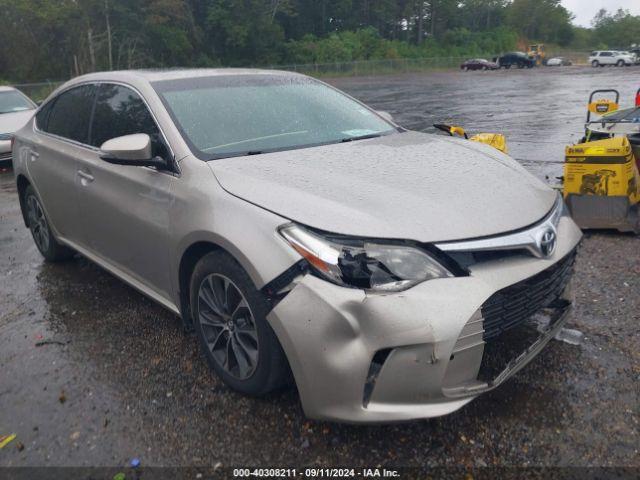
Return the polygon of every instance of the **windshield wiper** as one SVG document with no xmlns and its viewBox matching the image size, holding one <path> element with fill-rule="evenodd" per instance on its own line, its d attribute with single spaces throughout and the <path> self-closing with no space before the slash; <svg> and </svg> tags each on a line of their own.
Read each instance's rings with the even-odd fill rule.
<svg viewBox="0 0 640 480">
<path fill-rule="evenodd" d="M 358 136 L 348 137 L 342 139 L 341 142 L 345 143 L 348 142 L 361 140 L 375 138 L 381 137 L 382 135 L 378 133 L 374 133 L 376 134 L 367 134 Z"/>
</svg>

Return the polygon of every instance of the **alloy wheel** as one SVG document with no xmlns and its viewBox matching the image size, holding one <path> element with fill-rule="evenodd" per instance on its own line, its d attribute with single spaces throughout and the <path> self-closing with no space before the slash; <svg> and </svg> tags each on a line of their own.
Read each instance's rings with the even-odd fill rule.
<svg viewBox="0 0 640 480">
<path fill-rule="evenodd" d="M 254 372 L 258 363 L 258 334 L 254 316 L 246 299 L 238 287 L 228 278 L 219 274 L 209 274 L 200 285 L 198 295 L 198 318 L 206 344 L 216 363 L 230 375 L 240 380 L 248 379 Z"/>
<path fill-rule="evenodd" d="M 39 201 L 34 195 L 30 195 L 27 199 L 27 212 L 29 227 L 32 233 L 35 242 L 40 251 L 45 252 L 48 250 L 50 241 L 50 234 L 47 222 L 42 208 Z"/>
</svg>

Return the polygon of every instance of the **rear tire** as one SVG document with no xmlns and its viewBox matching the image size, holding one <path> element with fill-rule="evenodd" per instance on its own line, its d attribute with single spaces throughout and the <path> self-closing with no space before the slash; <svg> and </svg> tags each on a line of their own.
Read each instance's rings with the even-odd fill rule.
<svg viewBox="0 0 640 480">
<path fill-rule="evenodd" d="M 36 246 L 47 262 L 57 262 L 67 260 L 73 257 L 75 253 L 73 250 L 59 243 L 55 238 L 52 232 L 40 200 L 31 185 L 26 187 L 23 200 L 27 217 L 27 223 L 30 230 Z"/>
<path fill-rule="evenodd" d="M 244 269 L 226 252 L 217 251 L 205 255 L 195 266 L 190 283 L 190 302 L 194 326 L 203 352 L 210 366 L 225 383 L 235 390 L 248 395 L 261 396 L 287 384 L 289 378 L 289 367 L 284 353 L 276 336 L 266 318 L 271 308 L 265 296 L 257 289 Z"/>
</svg>

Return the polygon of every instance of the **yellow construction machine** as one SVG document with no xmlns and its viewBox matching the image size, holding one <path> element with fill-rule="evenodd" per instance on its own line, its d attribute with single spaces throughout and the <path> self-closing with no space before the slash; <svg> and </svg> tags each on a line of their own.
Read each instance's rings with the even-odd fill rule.
<svg viewBox="0 0 640 480">
<path fill-rule="evenodd" d="M 583 229 L 600 228 L 616 229 L 620 231 L 640 233 L 640 176 L 639 172 L 640 160 L 640 105 L 623 110 L 619 109 L 620 93 L 615 90 L 596 90 L 589 96 L 587 119 L 584 138 L 578 144 L 566 146 L 563 181 L 563 195 L 567 205 L 576 223 Z"/>
<path fill-rule="evenodd" d="M 531 59 L 535 60 L 536 66 L 540 66 L 546 63 L 546 59 L 545 44 L 534 44 L 530 45 L 527 54 Z"/>
<path fill-rule="evenodd" d="M 494 133 L 479 133 L 469 136 L 463 128 L 459 126 L 453 126 L 445 124 L 434 124 L 434 127 L 447 133 L 452 136 L 459 136 L 472 141 L 489 145 L 504 153 L 508 153 L 505 135 L 502 134 Z"/>
</svg>

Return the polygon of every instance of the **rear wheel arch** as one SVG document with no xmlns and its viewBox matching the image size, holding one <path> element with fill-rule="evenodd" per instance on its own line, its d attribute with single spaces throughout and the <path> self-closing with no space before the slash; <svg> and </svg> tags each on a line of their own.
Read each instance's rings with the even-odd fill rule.
<svg viewBox="0 0 640 480">
<path fill-rule="evenodd" d="M 26 227 L 29 227 L 28 223 L 25 204 L 24 200 L 25 194 L 27 187 L 31 185 L 31 184 L 25 175 L 19 174 L 16 180 L 18 194 L 19 198 L 19 202 L 24 223 Z"/>
</svg>

